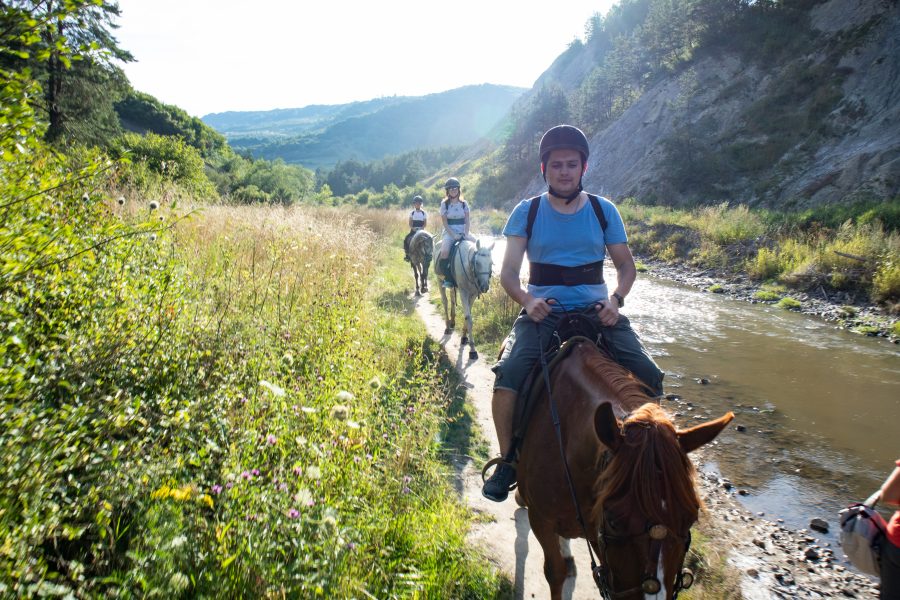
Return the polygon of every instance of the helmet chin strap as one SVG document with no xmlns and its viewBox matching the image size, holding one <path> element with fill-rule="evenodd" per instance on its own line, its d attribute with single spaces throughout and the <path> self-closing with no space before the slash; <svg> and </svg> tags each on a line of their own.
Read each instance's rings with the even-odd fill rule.
<svg viewBox="0 0 900 600">
<path fill-rule="evenodd" d="M 578 197 L 583 190 L 582 184 L 579 179 L 579 184 L 575 190 L 569 194 L 563 194 L 555 190 L 552 186 L 548 185 L 548 190 L 550 194 L 556 197 L 565 199 L 567 205 L 571 203 L 574 199 Z"/>
</svg>

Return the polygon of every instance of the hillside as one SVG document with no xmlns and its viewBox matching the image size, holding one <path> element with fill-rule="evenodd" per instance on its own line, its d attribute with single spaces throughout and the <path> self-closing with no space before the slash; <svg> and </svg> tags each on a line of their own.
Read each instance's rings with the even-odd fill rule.
<svg viewBox="0 0 900 600">
<path fill-rule="evenodd" d="M 708 34 L 664 68 L 643 76 L 649 82 L 637 89 L 631 102 L 618 116 L 593 129 L 587 125 L 593 152 L 584 186 L 614 197 L 634 196 L 641 201 L 674 205 L 736 201 L 763 207 L 800 208 L 856 199 L 892 200 L 900 196 L 900 4 L 885 0 L 831 0 L 792 3 L 793 9 L 752 15 L 754 20 L 734 21 L 717 39 Z M 610 73 L 609 37 L 596 36 L 584 44 L 573 45 L 542 75 L 530 96 L 549 86 L 557 86 L 568 94 L 573 122 L 590 121 L 577 111 L 597 73 Z M 645 26 L 652 15 L 653 3 L 622 2 L 629 7 L 645 5 L 644 15 L 631 15 Z M 518 196 L 529 195 L 545 187 L 536 174 Z M 699 22 L 712 32 L 716 23 Z"/>
<path fill-rule="evenodd" d="M 233 148 L 248 150 L 257 158 L 274 159 L 279 158 L 289 163 L 301 164 L 309 168 L 330 167 L 340 161 L 351 159 L 367 162 L 417 149 L 470 144 L 487 134 L 507 113 L 512 104 L 525 90 L 513 87 L 484 84 L 418 97 L 397 97 L 333 106 L 310 106 L 302 108 L 249 113 L 233 112 L 205 116 L 202 120 L 224 134 Z"/>
</svg>

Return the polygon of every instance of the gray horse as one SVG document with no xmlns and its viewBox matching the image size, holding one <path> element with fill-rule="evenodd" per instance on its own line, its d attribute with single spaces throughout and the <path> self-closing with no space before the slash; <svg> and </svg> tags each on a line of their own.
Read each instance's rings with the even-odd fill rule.
<svg viewBox="0 0 900 600">
<path fill-rule="evenodd" d="M 416 297 L 428 291 L 428 272 L 429 266 L 433 258 L 433 236 L 425 230 L 421 230 L 416 232 L 410 240 L 408 253 L 409 255 L 416 286 Z"/>
<path fill-rule="evenodd" d="M 450 290 L 451 299 L 449 316 L 448 312 L 447 291 L 442 284 L 446 276 L 439 267 L 441 240 L 436 244 L 434 250 L 434 271 L 438 278 L 446 322 L 445 334 L 450 334 L 455 326 L 456 304 L 456 293 L 458 288 L 465 317 L 466 324 L 461 341 L 462 345 L 470 344 L 469 359 L 478 359 L 472 332 L 471 306 L 475 299 L 489 290 L 492 268 L 492 259 L 491 252 L 494 244 L 492 239 L 487 245 L 482 245 L 480 240 L 476 243 L 464 239 L 459 245 L 456 253 L 450 265 L 452 276 L 457 285 Z"/>
</svg>

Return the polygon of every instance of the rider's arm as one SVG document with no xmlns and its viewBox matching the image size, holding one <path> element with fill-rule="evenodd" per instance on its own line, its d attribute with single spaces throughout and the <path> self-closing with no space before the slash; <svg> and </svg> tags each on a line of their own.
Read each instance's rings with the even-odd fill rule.
<svg viewBox="0 0 900 600">
<path fill-rule="evenodd" d="M 894 506 L 900 506 L 900 461 L 897 461 L 897 466 L 885 481 L 881 488 L 881 500 L 884 504 L 888 504 Z"/>
<path fill-rule="evenodd" d="M 607 250 L 617 272 L 617 286 L 614 292 L 625 298 L 630 291 L 636 278 L 636 269 L 633 257 L 629 247 L 624 243 L 618 244 L 608 244 Z"/>
<path fill-rule="evenodd" d="M 412 229 L 414 225 L 413 224 L 413 213 L 410 213 L 408 221 L 410 229 Z"/>
<path fill-rule="evenodd" d="M 525 308 L 527 313 L 532 319 L 539 321 L 552 311 L 549 305 L 543 298 L 536 298 L 522 288 L 519 277 L 523 260 L 527 246 L 528 238 L 520 236 L 506 236 L 507 243 L 500 274 L 500 281 L 501 285 L 508 295 L 517 303 Z"/>
<path fill-rule="evenodd" d="M 464 237 L 467 238 L 469 237 L 470 229 L 470 213 L 468 209 L 464 212 L 465 218 L 465 222 Z"/>
<path fill-rule="evenodd" d="M 442 221 L 444 230 L 451 238 L 456 236 L 450 228 L 447 215 L 442 213 L 441 216 Z"/>
</svg>

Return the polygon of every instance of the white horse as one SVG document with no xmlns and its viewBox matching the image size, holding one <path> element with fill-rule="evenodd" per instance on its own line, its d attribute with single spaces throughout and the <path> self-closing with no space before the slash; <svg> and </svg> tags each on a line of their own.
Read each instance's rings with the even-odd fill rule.
<svg viewBox="0 0 900 600">
<path fill-rule="evenodd" d="M 470 344 L 469 358 L 474 360 L 478 358 L 472 333 L 473 329 L 471 313 L 471 306 L 475 299 L 489 290 L 492 268 L 492 259 L 491 252 L 494 245 L 493 239 L 486 245 L 482 245 L 480 240 L 475 243 L 464 239 L 459 245 L 450 265 L 451 273 L 456 285 L 451 291 L 450 311 L 448 316 L 447 290 L 443 285 L 445 275 L 439 266 L 440 250 L 442 241 L 438 241 L 434 249 L 434 271 L 438 278 L 446 322 L 445 334 L 450 334 L 455 326 L 456 304 L 456 291 L 459 290 L 466 323 L 461 340 L 462 345 Z"/>
<path fill-rule="evenodd" d="M 431 234 L 424 230 L 420 230 L 415 233 L 410 240 L 408 251 L 416 285 L 416 297 L 428 291 L 428 270 L 433 257 L 433 238 Z"/>
</svg>

